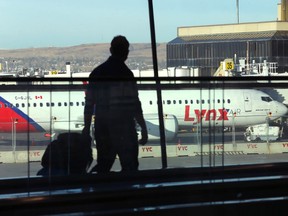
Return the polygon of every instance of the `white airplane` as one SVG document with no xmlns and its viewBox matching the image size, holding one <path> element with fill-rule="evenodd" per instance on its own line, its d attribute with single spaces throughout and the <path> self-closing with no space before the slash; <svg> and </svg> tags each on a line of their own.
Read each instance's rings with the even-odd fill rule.
<svg viewBox="0 0 288 216">
<path fill-rule="evenodd" d="M 274 100 L 267 94 L 259 90 L 247 89 L 211 89 L 191 90 L 166 90 L 162 91 L 162 101 L 164 113 L 172 114 L 176 116 L 179 124 L 179 126 L 191 126 L 199 124 L 204 127 L 213 126 L 238 126 L 257 125 L 255 124 L 265 123 L 268 116 L 270 120 L 274 120 L 285 115 L 287 112 L 287 107 L 281 103 Z M 145 113 L 157 113 L 156 92 L 150 91 L 140 91 L 140 99 L 145 108 L 143 109 Z"/>
<path fill-rule="evenodd" d="M 178 131 L 178 126 L 188 126 L 192 128 L 196 126 L 207 127 L 249 126 L 265 123 L 267 119 L 274 120 L 286 114 L 287 110 L 286 106 L 274 100 L 267 94 L 258 90 L 238 89 L 210 89 L 192 90 L 187 89 L 185 90 L 163 90 L 162 92 L 165 132 L 166 136 L 166 140 L 173 139 Z M 80 91 L 54 91 L 38 92 L 34 91 L 28 92 L 21 91 L 1 92 L 0 97 L 0 132 L 28 132 L 44 131 L 48 133 L 52 133 L 56 131 L 81 131 L 83 128 L 83 113 L 85 92 Z M 148 130 L 150 140 L 159 139 L 159 127 L 157 101 L 156 91 L 148 90 L 140 90 L 139 94 Z"/>
</svg>

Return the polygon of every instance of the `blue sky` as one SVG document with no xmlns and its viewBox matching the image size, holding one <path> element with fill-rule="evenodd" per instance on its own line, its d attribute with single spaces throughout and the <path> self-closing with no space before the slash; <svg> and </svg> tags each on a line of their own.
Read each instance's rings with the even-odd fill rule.
<svg viewBox="0 0 288 216">
<path fill-rule="evenodd" d="M 131 43 L 143 43 L 150 42 L 150 36 L 148 6 L 148 0 L 0 0 L 0 18 L 1 22 L 0 29 L 0 49 L 12 49 L 38 47 L 60 47 L 91 43 L 109 43 L 115 35 L 122 34 L 126 36 Z M 177 27 L 184 26 L 193 26 L 235 23 L 237 21 L 236 10 L 236 0 L 153 0 L 157 42 L 168 42 L 177 37 Z M 273 21 L 277 19 L 277 4 L 281 0 L 239 0 L 240 4 L 240 22 L 248 22 Z"/>
</svg>

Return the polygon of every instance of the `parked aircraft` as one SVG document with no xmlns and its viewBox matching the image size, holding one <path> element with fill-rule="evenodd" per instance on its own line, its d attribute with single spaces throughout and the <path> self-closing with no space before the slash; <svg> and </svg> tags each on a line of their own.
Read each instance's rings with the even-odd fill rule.
<svg viewBox="0 0 288 216">
<path fill-rule="evenodd" d="M 187 89 L 183 90 L 163 90 L 162 93 L 165 131 L 167 140 L 174 138 L 178 131 L 178 126 L 193 127 L 197 126 L 206 127 L 250 126 L 265 123 L 267 119 L 274 120 L 286 114 L 287 110 L 286 106 L 274 100 L 267 94 L 258 90 L 236 89 L 206 89 L 198 90 Z M 85 92 L 81 91 L 48 91 L 38 92 L 34 91 L 28 92 L 15 91 L 11 92 L 1 92 L 0 97 L 0 132 L 28 132 L 45 131 L 49 133 L 66 130 L 75 131 L 81 131 L 83 127 L 83 113 Z M 150 139 L 159 139 L 159 130 L 157 100 L 156 91 L 148 90 L 140 90 L 139 95 L 142 105 Z"/>
</svg>

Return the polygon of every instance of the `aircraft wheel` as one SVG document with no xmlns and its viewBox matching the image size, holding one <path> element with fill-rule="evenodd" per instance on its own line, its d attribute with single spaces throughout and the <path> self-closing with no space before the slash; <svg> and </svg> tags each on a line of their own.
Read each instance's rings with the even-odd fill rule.
<svg viewBox="0 0 288 216">
<path fill-rule="evenodd" d="M 258 137 L 254 140 L 257 142 L 261 142 L 261 141 L 260 137 Z"/>
</svg>

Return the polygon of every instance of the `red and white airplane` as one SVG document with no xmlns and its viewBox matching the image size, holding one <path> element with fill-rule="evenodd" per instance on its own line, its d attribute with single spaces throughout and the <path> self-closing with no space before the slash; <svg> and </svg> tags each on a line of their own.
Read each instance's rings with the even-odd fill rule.
<svg viewBox="0 0 288 216">
<path fill-rule="evenodd" d="M 192 128 L 193 126 L 210 127 L 248 126 L 266 123 L 268 116 L 271 121 L 287 114 L 287 107 L 271 98 L 268 94 L 258 90 L 248 89 L 203 89 L 199 90 L 193 89 L 186 89 L 184 90 L 163 90 L 162 93 L 165 131 L 167 140 L 174 138 L 178 131 L 178 126 L 188 126 Z M 28 132 L 45 131 L 48 133 L 52 133 L 56 131 L 81 131 L 83 128 L 83 115 L 85 92 L 80 91 L 53 91 L 39 92 L 33 91 L 29 92 L 17 91 L 0 93 L 0 132 L 10 132 L 14 130 L 17 132 Z M 156 91 L 148 90 L 140 90 L 139 94 L 148 130 L 150 140 L 159 139 L 159 131 L 157 99 Z"/>
</svg>

